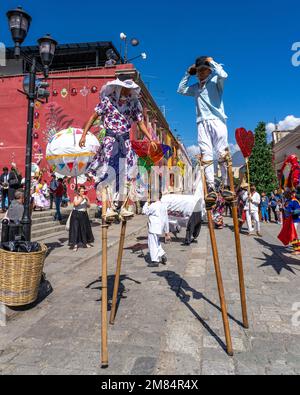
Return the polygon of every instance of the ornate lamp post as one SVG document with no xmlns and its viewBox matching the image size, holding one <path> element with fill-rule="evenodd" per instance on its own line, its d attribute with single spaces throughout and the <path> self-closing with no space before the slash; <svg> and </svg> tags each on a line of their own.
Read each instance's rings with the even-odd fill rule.
<svg viewBox="0 0 300 395">
<path fill-rule="evenodd" d="M 27 95 L 28 103 L 27 130 L 26 153 L 26 162 L 25 167 L 26 171 L 25 178 L 25 191 L 24 214 L 21 223 L 23 226 L 23 233 L 26 241 L 31 241 L 31 212 L 30 208 L 31 194 L 31 178 L 32 156 L 32 148 L 35 101 L 40 98 L 47 96 L 47 91 L 42 88 L 37 88 L 36 83 L 37 63 L 34 56 L 30 61 L 31 67 L 29 77 L 29 91 L 23 93 Z M 15 57 L 19 58 L 21 55 L 21 45 L 25 39 L 28 33 L 32 19 L 30 15 L 25 12 L 20 6 L 16 9 L 8 12 L 7 16 L 12 37 L 15 44 Z M 45 78 L 48 78 L 49 68 L 53 60 L 57 44 L 55 40 L 52 39 L 50 35 L 47 35 L 38 40 L 40 56 L 43 66 L 43 70 Z M 47 82 L 42 84 L 44 88 L 48 86 Z M 26 61 L 28 62 L 27 56 Z"/>
</svg>

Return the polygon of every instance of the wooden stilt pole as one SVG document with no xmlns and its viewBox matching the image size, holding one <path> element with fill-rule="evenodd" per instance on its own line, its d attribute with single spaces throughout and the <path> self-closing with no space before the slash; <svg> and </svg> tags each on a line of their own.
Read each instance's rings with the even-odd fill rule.
<svg viewBox="0 0 300 395">
<path fill-rule="evenodd" d="M 115 324 L 116 313 L 117 311 L 118 293 L 120 284 L 120 280 L 122 265 L 123 254 L 125 242 L 126 235 L 127 221 L 124 217 L 122 221 L 121 233 L 120 238 L 118 255 L 116 272 L 114 284 L 114 289 L 113 293 L 112 306 L 110 318 L 110 324 L 113 325 Z M 125 209 L 128 209 L 129 203 L 129 202 L 130 186 L 129 189 L 124 205 Z"/>
<path fill-rule="evenodd" d="M 229 356 L 233 356 L 233 349 L 231 336 L 228 315 L 226 302 L 223 282 L 221 270 L 220 265 L 216 239 L 215 232 L 214 224 L 212 214 L 212 208 L 207 206 L 207 211 L 209 230 L 211 241 L 214 263 L 215 270 L 218 288 L 219 295 L 222 314 L 223 323 L 227 348 L 227 352 Z M 206 181 L 205 172 L 200 160 L 203 182 L 205 196 L 207 196 L 208 191 L 207 190 L 207 185 Z"/>
<path fill-rule="evenodd" d="M 110 320 L 110 325 L 114 325 L 115 321 L 117 308 L 118 294 L 120 284 L 120 280 L 122 264 L 123 254 L 125 241 L 126 233 L 127 221 L 123 218 L 122 223 L 120 239 L 118 255 L 117 266 L 114 284 L 113 298 L 112 302 L 112 306 Z"/>
<path fill-rule="evenodd" d="M 249 325 L 247 311 L 246 291 L 245 289 L 244 274 L 242 253 L 240 235 L 238 213 L 238 204 L 236 198 L 232 203 L 232 213 L 233 217 L 235 238 L 236 247 L 237 263 L 238 267 L 239 281 L 240 293 L 242 312 L 243 320 L 243 324 L 246 329 L 248 329 Z M 235 193 L 234 181 L 233 176 L 232 159 L 228 150 L 228 172 L 230 184 L 231 192 Z"/>
<path fill-rule="evenodd" d="M 101 357 L 103 370 L 109 366 L 108 357 L 108 336 L 107 332 L 108 328 L 107 321 L 108 297 L 108 281 L 107 258 L 107 244 L 108 226 L 106 223 L 107 201 L 107 190 L 105 189 L 102 194 L 102 298 L 101 321 Z"/>
</svg>

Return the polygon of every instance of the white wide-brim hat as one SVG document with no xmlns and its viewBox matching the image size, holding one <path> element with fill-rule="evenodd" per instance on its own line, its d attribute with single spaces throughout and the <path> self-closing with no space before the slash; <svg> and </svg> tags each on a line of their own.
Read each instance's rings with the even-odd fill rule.
<svg viewBox="0 0 300 395">
<path fill-rule="evenodd" d="M 100 95 L 101 97 L 110 96 L 111 96 L 115 91 L 119 99 L 122 88 L 130 89 L 132 91 L 131 93 L 133 97 L 134 98 L 138 98 L 141 92 L 141 90 L 140 86 L 136 84 L 133 80 L 127 79 L 129 80 L 122 81 L 118 79 L 115 80 L 110 82 L 109 82 L 105 85 L 102 87 Z"/>
</svg>

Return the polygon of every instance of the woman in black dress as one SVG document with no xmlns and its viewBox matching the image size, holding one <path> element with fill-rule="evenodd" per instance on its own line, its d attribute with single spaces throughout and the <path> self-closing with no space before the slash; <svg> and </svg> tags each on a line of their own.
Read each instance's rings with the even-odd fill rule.
<svg viewBox="0 0 300 395">
<path fill-rule="evenodd" d="M 72 213 L 70 222 L 69 239 L 69 244 L 75 252 L 78 251 L 78 247 L 79 245 L 85 248 L 92 248 L 91 242 L 92 243 L 94 242 L 94 238 L 87 210 L 90 206 L 90 201 L 86 194 L 86 188 L 83 186 L 79 189 L 78 194 L 74 199 L 74 208 Z"/>
</svg>

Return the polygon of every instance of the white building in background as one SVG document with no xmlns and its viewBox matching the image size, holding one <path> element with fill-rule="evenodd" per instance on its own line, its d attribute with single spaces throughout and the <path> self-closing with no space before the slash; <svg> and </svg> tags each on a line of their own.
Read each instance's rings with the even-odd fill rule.
<svg viewBox="0 0 300 395">
<path fill-rule="evenodd" d="M 279 131 L 277 127 L 273 134 L 273 156 L 275 171 L 279 173 L 287 157 L 291 155 L 296 154 L 300 161 L 300 126 L 295 129 L 291 131 Z"/>
</svg>

